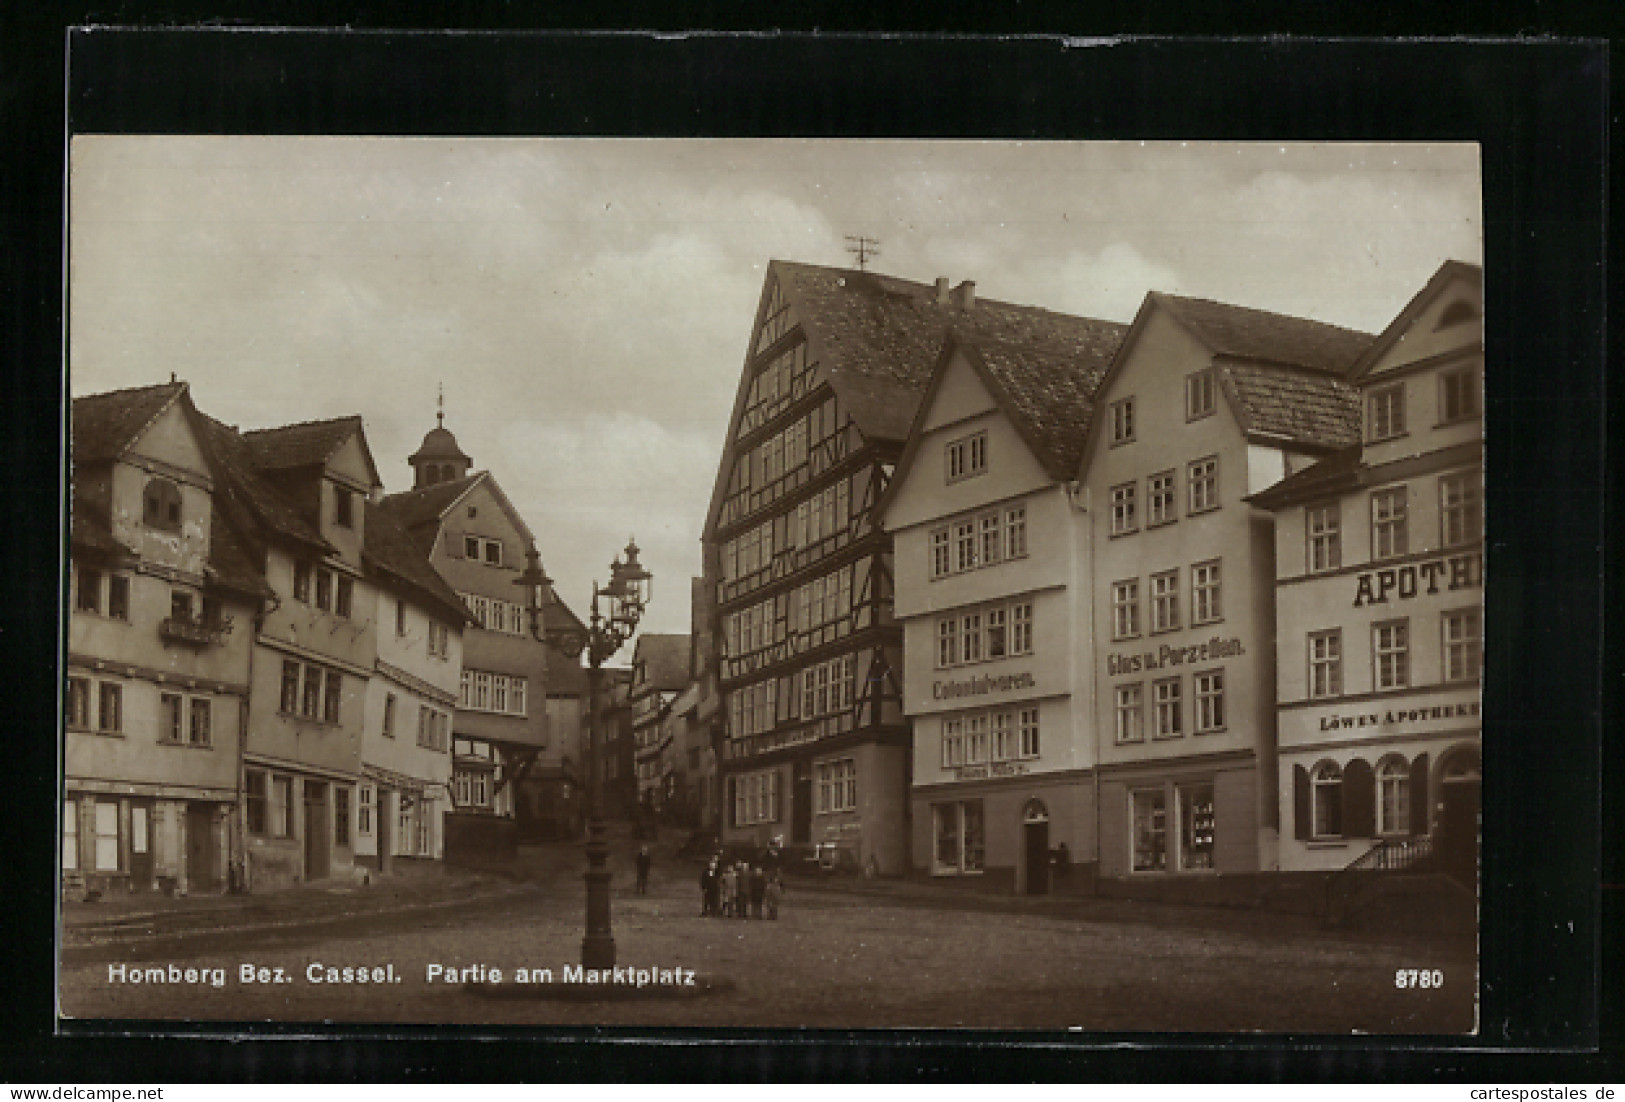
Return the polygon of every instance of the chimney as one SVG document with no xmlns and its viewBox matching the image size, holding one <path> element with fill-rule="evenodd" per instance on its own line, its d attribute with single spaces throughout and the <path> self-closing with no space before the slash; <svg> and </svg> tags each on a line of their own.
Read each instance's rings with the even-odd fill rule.
<svg viewBox="0 0 1625 1102">
<path fill-rule="evenodd" d="M 949 304 L 950 298 L 950 280 L 946 277 L 938 277 L 935 281 L 935 299 L 937 304 L 945 306 Z"/>
<path fill-rule="evenodd" d="M 966 280 L 954 289 L 955 306 L 967 312 L 973 309 L 975 302 L 975 281 Z"/>
</svg>

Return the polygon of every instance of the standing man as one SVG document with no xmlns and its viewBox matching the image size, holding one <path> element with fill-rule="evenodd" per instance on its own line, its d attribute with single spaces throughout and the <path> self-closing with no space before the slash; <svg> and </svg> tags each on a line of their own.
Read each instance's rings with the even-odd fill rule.
<svg viewBox="0 0 1625 1102">
<path fill-rule="evenodd" d="M 640 848 L 635 860 L 636 870 L 636 893 L 640 894 L 647 894 L 648 878 L 652 861 L 647 844 Z"/>
</svg>

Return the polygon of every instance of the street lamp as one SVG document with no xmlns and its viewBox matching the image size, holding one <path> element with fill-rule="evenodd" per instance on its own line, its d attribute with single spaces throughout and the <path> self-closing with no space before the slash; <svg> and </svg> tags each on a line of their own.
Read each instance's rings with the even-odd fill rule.
<svg viewBox="0 0 1625 1102">
<path fill-rule="evenodd" d="M 609 872 L 606 865 L 608 851 L 601 814 L 602 797 L 598 765 L 599 727 L 597 705 L 604 661 L 615 653 L 634 633 L 652 593 L 652 575 L 639 563 L 636 542 L 629 539 L 624 564 L 618 554 L 611 564 L 609 582 L 601 588 L 595 580 L 587 631 L 568 626 L 548 628 L 544 611 L 545 593 L 551 582 L 541 567 L 538 553 L 533 545 L 526 552 L 526 569 L 514 583 L 525 587 L 529 630 L 532 637 L 573 661 L 586 649 L 589 666 L 587 774 L 586 795 L 587 810 L 586 933 L 582 943 L 582 966 L 594 969 L 614 968 L 615 946 L 611 930 Z"/>
</svg>

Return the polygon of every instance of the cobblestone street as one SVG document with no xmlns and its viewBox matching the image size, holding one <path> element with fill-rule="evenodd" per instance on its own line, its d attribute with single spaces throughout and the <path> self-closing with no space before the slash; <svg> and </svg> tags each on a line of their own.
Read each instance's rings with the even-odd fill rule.
<svg viewBox="0 0 1625 1102">
<path fill-rule="evenodd" d="M 1028 903 L 926 887 L 793 884 L 779 922 L 702 919 L 688 866 L 674 863 L 657 872 L 649 896 L 634 896 L 619 877 L 613 906 L 619 965 L 634 968 L 683 968 L 720 981 L 720 989 L 689 998 L 610 998 L 576 1002 L 546 997 L 557 985 L 512 983 L 516 969 L 550 969 L 555 982 L 580 958 L 582 882 L 569 874 L 525 884 L 478 876 L 447 877 L 441 888 L 385 898 L 294 893 L 241 906 L 98 919 L 70 916 L 63 957 L 63 1014 L 81 1018 L 742 1027 L 968 1027 L 985 1029 L 1459 1033 L 1473 1029 L 1475 968 L 1472 941 L 1402 940 L 1325 933 L 1306 920 L 1216 909 L 1093 901 Z M 340 985 L 310 982 L 309 965 L 393 967 L 396 983 Z M 500 997 L 425 978 L 432 963 L 451 971 L 481 965 L 503 971 Z M 138 965 L 222 971 L 221 983 L 118 982 Z M 1398 989 L 1394 972 L 1410 968 L 1442 971 L 1443 989 Z M 240 983 L 242 965 L 283 970 L 284 983 Z"/>
</svg>

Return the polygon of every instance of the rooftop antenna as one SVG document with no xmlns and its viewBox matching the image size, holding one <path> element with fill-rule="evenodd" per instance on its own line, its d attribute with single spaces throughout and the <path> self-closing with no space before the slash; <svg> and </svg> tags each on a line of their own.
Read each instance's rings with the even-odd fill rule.
<svg viewBox="0 0 1625 1102">
<path fill-rule="evenodd" d="M 443 427 L 444 411 L 444 404 L 443 383 L 438 384 L 437 403 L 437 427 Z"/>
<path fill-rule="evenodd" d="M 859 270 L 865 272 L 868 261 L 879 256 L 879 240 L 861 235 L 846 235 L 845 240 L 852 243 L 846 247 L 846 251 L 854 255 L 857 259 Z"/>
</svg>

